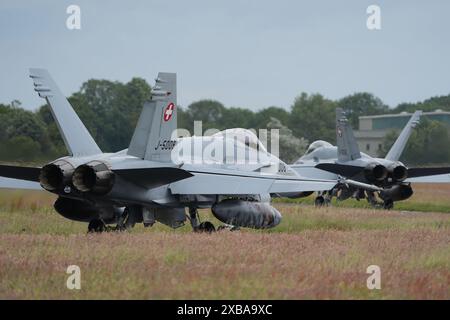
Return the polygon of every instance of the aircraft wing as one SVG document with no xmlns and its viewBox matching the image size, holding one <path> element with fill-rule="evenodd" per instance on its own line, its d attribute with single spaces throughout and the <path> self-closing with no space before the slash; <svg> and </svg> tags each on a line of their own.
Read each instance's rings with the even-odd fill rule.
<svg viewBox="0 0 450 320">
<path fill-rule="evenodd" d="M 278 193 L 282 194 L 283 193 L 296 192 L 319 191 L 329 191 L 337 184 L 337 180 L 312 180 L 308 179 L 291 181 L 287 180 L 282 180 L 276 179 L 270 188 L 269 193 Z"/>
<path fill-rule="evenodd" d="M 232 195 L 280 193 L 330 190 L 337 184 L 337 180 L 317 180 L 295 177 L 290 178 L 278 176 L 276 177 L 267 175 L 267 176 L 259 174 L 251 175 L 238 174 L 234 173 L 230 174 L 211 172 L 190 172 L 194 175 L 187 179 L 171 183 L 169 187 L 173 194 L 213 194 Z"/>
</svg>

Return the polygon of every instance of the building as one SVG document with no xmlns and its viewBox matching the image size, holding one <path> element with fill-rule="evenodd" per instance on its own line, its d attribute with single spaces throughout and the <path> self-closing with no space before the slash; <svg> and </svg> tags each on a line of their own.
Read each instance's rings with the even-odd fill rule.
<svg viewBox="0 0 450 320">
<path fill-rule="evenodd" d="M 412 114 L 407 112 L 403 112 L 399 114 L 390 114 L 367 116 L 359 116 L 359 130 L 355 131 L 355 136 L 361 151 L 373 156 L 384 156 L 381 152 L 384 139 L 387 133 L 393 130 L 400 132 L 409 120 Z M 450 125 L 450 112 L 439 109 L 433 112 L 424 112 L 421 118 L 427 118 L 431 120 L 444 122 Z"/>
</svg>

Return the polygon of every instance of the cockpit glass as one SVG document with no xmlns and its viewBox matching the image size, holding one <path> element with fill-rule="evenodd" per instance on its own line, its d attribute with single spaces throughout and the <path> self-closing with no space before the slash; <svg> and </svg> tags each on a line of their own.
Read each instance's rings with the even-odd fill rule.
<svg viewBox="0 0 450 320">
<path fill-rule="evenodd" d="M 250 148 L 261 151 L 266 151 L 266 149 L 262 143 L 258 138 L 254 132 L 252 130 L 240 128 L 236 128 L 232 129 L 227 129 L 219 132 L 214 135 L 221 135 L 227 138 L 234 139 L 235 139 Z"/>
<path fill-rule="evenodd" d="M 309 155 L 310 154 L 317 149 L 323 147 L 329 147 L 333 146 L 329 143 L 325 141 L 321 140 L 318 140 L 311 143 L 306 152 L 305 155 Z"/>
</svg>

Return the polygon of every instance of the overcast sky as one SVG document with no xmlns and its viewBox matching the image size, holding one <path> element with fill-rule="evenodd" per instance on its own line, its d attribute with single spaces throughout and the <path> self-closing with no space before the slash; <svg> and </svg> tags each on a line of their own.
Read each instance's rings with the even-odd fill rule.
<svg viewBox="0 0 450 320">
<path fill-rule="evenodd" d="M 391 106 L 404 102 L 413 102 L 437 95 L 450 94 L 450 1 L 367 1 L 363 0 L 329 1 L 244 1 L 225 0 L 155 1 L 42 1 L 1 0 L 0 8 L 0 102 L 8 103 L 14 99 L 22 100 L 24 108 L 33 109 L 43 104 L 34 91 L 28 72 L 28 67 L 43 67 L 48 69 L 67 96 L 78 90 L 83 82 L 93 77 L 126 82 L 135 76 L 146 78 L 151 85 L 158 71 L 178 72 L 178 102 L 182 107 L 202 98 L 216 99 L 228 106 L 246 107 L 255 110 L 274 105 L 289 108 L 296 96 L 303 92 L 311 93 L 318 92 L 334 100 L 358 91 L 370 91 Z M 66 7 L 75 3 L 81 7 L 81 30 L 66 29 Z M 381 30 L 371 31 L 366 28 L 367 7 L 374 3 L 381 7 Z"/>
</svg>

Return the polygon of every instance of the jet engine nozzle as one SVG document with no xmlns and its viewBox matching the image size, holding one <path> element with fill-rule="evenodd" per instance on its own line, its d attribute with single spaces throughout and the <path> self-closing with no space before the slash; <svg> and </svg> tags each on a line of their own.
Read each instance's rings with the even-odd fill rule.
<svg viewBox="0 0 450 320">
<path fill-rule="evenodd" d="M 406 167 L 402 165 L 395 165 L 390 167 L 389 166 L 388 170 L 392 178 L 396 181 L 401 181 L 405 180 L 408 176 L 408 171 Z"/>
<path fill-rule="evenodd" d="M 384 200 L 388 200 L 397 201 L 405 200 L 411 197 L 413 193 L 413 191 L 410 185 L 404 184 L 400 184 L 402 185 L 395 185 L 392 187 L 388 189 L 382 190 L 380 193 L 381 198 Z"/>
<path fill-rule="evenodd" d="M 105 194 L 109 192 L 113 187 L 115 178 L 114 173 L 110 169 L 106 163 L 99 161 L 92 161 L 76 168 L 73 174 L 72 178 L 72 182 L 75 188 L 82 192 L 91 192 L 97 194 Z"/>
<path fill-rule="evenodd" d="M 266 202 L 249 201 L 239 200 L 225 200 L 215 204 L 212 208 L 213 215 L 219 220 L 227 224 L 240 227 L 246 227 L 258 229 L 273 228 L 281 222 L 282 217 L 279 211 Z"/>
<path fill-rule="evenodd" d="M 388 175 L 388 173 L 387 169 L 383 165 L 377 164 L 369 164 L 364 170 L 364 174 L 367 180 L 371 182 L 376 181 L 381 181 L 385 179 Z"/>
<path fill-rule="evenodd" d="M 52 192 L 63 190 L 65 186 L 71 183 L 71 179 L 74 168 L 71 163 L 64 160 L 58 160 L 48 164 L 43 167 L 40 172 L 39 179 L 40 185 L 46 190 Z"/>
</svg>

